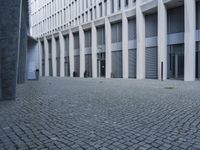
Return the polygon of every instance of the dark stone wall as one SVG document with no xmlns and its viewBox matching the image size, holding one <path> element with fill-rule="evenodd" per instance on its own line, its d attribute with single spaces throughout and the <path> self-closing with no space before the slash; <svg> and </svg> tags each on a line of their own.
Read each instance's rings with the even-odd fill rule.
<svg viewBox="0 0 200 150">
<path fill-rule="evenodd" d="M 16 90 L 17 76 L 18 70 L 17 66 L 18 62 L 18 45 L 19 36 L 20 8 L 20 0 L 0 0 L 0 63 L 0 90 L 0 100 L 6 100 L 15 99 L 16 94 Z M 26 42 L 26 30 L 25 32 L 21 31 L 22 38 L 20 46 L 22 49 L 23 53 L 25 48 Z M 22 28 L 24 31 L 25 27 L 25 24 L 23 24 L 24 20 L 27 24 L 27 19 L 23 20 L 22 21 Z M 25 1 L 27 0 L 22 0 Z M 22 17 L 23 19 L 23 14 Z M 20 64 L 19 67 L 20 69 Z"/>
<path fill-rule="evenodd" d="M 28 40 L 27 35 L 29 30 L 28 21 L 28 17 L 27 19 L 28 13 L 28 9 L 27 11 L 28 5 L 27 0 L 23 0 L 22 6 L 23 4 L 22 10 L 21 23 L 20 40 L 19 58 L 18 63 L 18 74 L 17 78 L 18 76 L 17 83 L 19 84 L 24 83 L 26 80 L 26 66 L 27 54 Z"/>
<path fill-rule="evenodd" d="M 17 61 L 18 49 L 18 38 L 19 28 L 20 0 L 8 0 L 4 1 L 0 0 L 0 19 L 1 17 L 0 26 L 0 45 L 1 65 L 1 89 L 2 93 L 0 98 L 4 100 L 9 99 L 13 99 L 15 98 L 16 84 Z"/>
<path fill-rule="evenodd" d="M 2 91 L 1 84 L 2 86 L 1 81 L 1 55 L 0 56 L 0 101 L 2 98 Z M 0 53 L 1 54 L 1 51 Z"/>
</svg>

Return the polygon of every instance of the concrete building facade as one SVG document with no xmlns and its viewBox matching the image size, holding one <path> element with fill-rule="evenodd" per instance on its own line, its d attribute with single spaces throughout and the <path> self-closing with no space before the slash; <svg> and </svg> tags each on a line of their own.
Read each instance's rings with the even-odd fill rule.
<svg viewBox="0 0 200 150">
<path fill-rule="evenodd" d="M 85 77 L 126 78 L 149 79 L 181 79 L 187 81 L 193 81 L 200 78 L 200 2 L 196 0 L 31 0 L 31 7 L 32 8 L 31 19 L 32 35 L 39 39 L 40 55 L 40 68 L 42 76 L 56 76 Z"/>
</svg>

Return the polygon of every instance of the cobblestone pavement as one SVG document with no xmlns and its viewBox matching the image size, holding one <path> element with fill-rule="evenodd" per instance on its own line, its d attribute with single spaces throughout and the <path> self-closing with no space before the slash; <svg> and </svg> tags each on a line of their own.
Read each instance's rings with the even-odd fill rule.
<svg viewBox="0 0 200 150">
<path fill-rule="evenodd" d="M 101 79 L 43 78 L 39 81 L 30 81 L 17 87 L 17 99 L 14 101 L 4 101 L 0 102 L 0 150 L 14 150 L 45 149 L 82 150 L 86 149 L 89 150 L 97 149 L 104 150 L 110 149 L 117 150 L 132 150 L 136 149 L 145 150 L 161 149 L 162 150 L 168 149 L 172 150 L 193 149 L 200 149 L 200 82 L 167 81 L 163 82 L 155 80 L 143 80 Z"/>
</svg>

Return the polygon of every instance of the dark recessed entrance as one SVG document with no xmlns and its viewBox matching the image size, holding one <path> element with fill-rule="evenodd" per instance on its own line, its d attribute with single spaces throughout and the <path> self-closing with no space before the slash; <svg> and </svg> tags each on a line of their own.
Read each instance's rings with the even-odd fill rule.
<svg viewBox="0 0 200 150">
<path fill-rule="evenodd" d="M 105 77 L 106 62 L 105 61 L 105 52 L 103 53 L 98 53 L 97 56 L 97 73 L 98 77 Z"/>
<path fill-rule="evenodd" d="M 174 79 L 183 80 L 184 78 L 184 44 L 180 44 L 178 45 L 172 45 L 168 46 L 168 78 L 170 79 Z"/>
</svg>

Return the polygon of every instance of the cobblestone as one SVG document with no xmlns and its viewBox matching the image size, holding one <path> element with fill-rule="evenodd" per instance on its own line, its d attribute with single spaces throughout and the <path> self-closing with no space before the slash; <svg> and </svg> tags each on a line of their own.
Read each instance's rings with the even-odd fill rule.
<svg viewBox="0 0 200 150">
<path fill-rule="evenodd" d="M 106 150 L 116 149 L 123 150 L 133 150 L 142 149 L 146 150 L 161 149 L 187 149 L 196 150 L 200 149 L 200 110 L 200 82 L 194 82 L 168 81 L 163 82 L 152 80 L 101 79 L 57 78 L 41 78 L 40 82 L 34 81 L 29 81 L 25 84 L 17 86 L 17 97 L 15 101 L 0 101 L 0 150 L 43 150 L 47 149 L 76 150 L 91 150 L 95 149 Z M 165 88 L 167 87 L 175 87 L 173 88 Z"/>
</svg>

